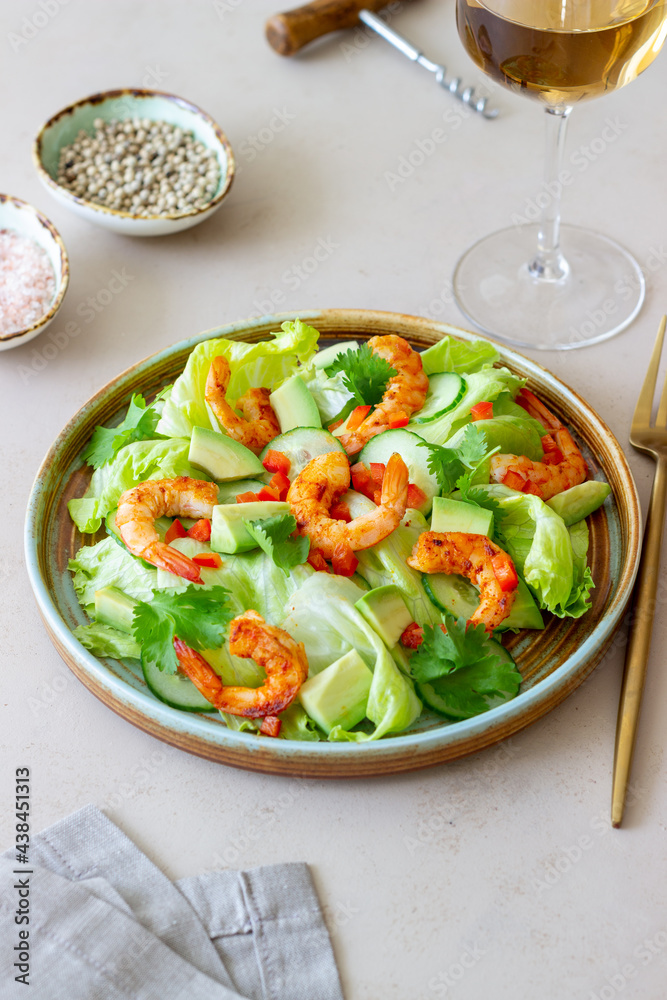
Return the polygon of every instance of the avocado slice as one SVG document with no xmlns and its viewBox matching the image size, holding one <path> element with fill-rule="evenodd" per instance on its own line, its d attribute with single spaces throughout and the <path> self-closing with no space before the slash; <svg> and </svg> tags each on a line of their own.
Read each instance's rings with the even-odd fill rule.
<svg viewBox="0 0 667 1000">
<path fill-rule="evenodd" d="M 296 427 L 313 427 L 322 428 L 321 420 L 317 406 L 313 397 L 302 378 L 297 374 L 286 380 L 280 387 L 270 394 L 270 403 L 278 419 L 282 434 Z"/>
<path fill-rule="evenodd" d="M 605 500 L 611 492 L 611 487 L 606 483 L 595 481 L 587 481 L 556 495 L 545 503 L 563 519 L 566 526 L 570 526 L 594 512 Z"/>
<path fill-rule="evenodd" d="M 223 482 L 237 479 L 261 476 L 265 471 L 258 457 L 241 443 L 228 436 L 206 428 L 193 427 L 188 457 L 190 464 L 203 471 L 214 480 Z"/>
<path fill-rule="evenodd" d="M 357 651 L 353 649 L 319 673 L 307 679 L 300 688 L 298 698 L 307 713 L 327 735 L 336 725 L 348 730 L 365 718 L 368 699 L 373 677 L 372 673 Z"/>
<path fill-rule="evenodd" d="M 265 519 L 275 515 L 290 514 L 291 510 L 289 503 L 277 501 L 258 501 L 254 502 L 215 505 L 212 513 L 210 546 L 213 551 L 230 554 L 246 551 L 257 547 L 257 541 L 247 532 L 244 521 Z"/>
<path fill-rule="evenodd" d="M 389 584 L 374 589 L 366 593 L 354 605 L 390 649 L 397 644 L 403 631 L 412 623 L 413 619 L 411 614 L 406 605 L 399 588 L 394 584 Z"/>
<path fill-rule="evenodd" d="M 433 508 L 431 524 L 431 530 L 435 532 L 459 532 L 484 535 L 488 537 L 492 537 L 494 517 L 492 512 L 471 503 L 436 496 L 433 501 Z"/>
<path fill-rule="evenodd" d="M 115 587 L 105 587 L 95 592 L 95 620 L 99 622 L 110 626 L 128 634 L 132 634 L 132 624 L 134 609 L 138 602 Z"/>
</svg>

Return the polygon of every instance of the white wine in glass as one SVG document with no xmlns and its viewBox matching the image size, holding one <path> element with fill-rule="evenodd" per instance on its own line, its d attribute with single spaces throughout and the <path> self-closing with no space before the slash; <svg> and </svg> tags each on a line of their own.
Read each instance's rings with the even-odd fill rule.
<svg viewBox="0 0 667 1000">
<path fill-rule="evenodd" d="M 538 201 L 543 212 L 539 222 L 502 230 L 477 242 L 459 261 L 454 276 L 455 296 L 464 314 L 485 332 L 519 346 L 549 349 L 571 349 L 607 339 L 625 328 L 638 315 L 645 291 L 643 272 L 632 256 L 611 239 L 580 227 L 560 226 L 560 198 L 564 184 L 562 161 L 566 122 L 575 103 L 603 95 L 634 80 L 658 56 L 667 32 L 667 4 L 662 0 L 457 0 L 458 32 L 470 56 L 491 77 L 508 88 L 541 102 L 547 114 L 547 149 L 545 182 Z"/>
</svg>

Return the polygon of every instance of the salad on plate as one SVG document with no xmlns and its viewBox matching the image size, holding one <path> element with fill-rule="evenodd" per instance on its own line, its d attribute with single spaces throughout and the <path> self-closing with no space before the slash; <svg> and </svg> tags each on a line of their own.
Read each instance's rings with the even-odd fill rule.
<svg viewBox="0 0 667 1000">
<path fill-rule="evenodd" d="M 497 365 L 499 355 L 489 341 L 444 338 L 421 353 L 395 334 L 339 343 L 318 351 L 319 332 L 297 319 L 260 344 L 215 338 L 196 345 L 179 377 L 150 403 L 135 394 L 118 426 L 97 427 L 82 457 L 94 470 L 86 494 L 69 502 L 69 513 L 82 534 L 106 533 L 99 542 L 83 545 L 69 564 L 79 601 L 91 621 L 74 632 L 92 653 L 137 664 L 152 695 L 179 711 L 218 712 L 228 727 L 274 738 L 364 742 L 403 733 L 426 711 L 449 724 L 484 712 L 518 695 L 522 676 L 500 638 L 505 630 L 544 629 L 544 613 L 577 619 L 588 610 L 593 582 L 587 562 L 588 515 L 603 503 L 611 488 L 589 477 L 587 465 L 572 435 L 511 370 Z"/>
</svg>

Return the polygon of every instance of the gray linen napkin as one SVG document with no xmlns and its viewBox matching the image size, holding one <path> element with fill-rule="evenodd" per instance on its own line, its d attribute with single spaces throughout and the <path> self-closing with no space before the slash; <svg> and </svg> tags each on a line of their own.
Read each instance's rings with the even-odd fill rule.
<svg viewBox="0 0 667 1000">
<path fill-rule="evenodd" d="M 306 864 L 271 865 L 246 872 L 210 872 L 173 883 L 97 808 L 90 805 L 32 838 L 28 866 L 19 865 L 10 849 L 0 859 L 0 999 L 29 995 L 34 1000 L 154 1000 L 241 1000 L 343 1000 L 329 936 Z M 30 886 L 30 993 L 16 980 L 19 937 L 14 919 L 18 898 L 15 882 L 28 878 Z"/>
</svg>

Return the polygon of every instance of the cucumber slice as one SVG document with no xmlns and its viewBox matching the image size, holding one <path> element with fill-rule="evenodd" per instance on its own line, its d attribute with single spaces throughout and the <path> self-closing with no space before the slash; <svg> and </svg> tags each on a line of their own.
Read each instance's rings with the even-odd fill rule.
<svg viewBox="0 0 667 1000">
<path fill-rule="evenodd" d="M 426 423 L 436 419 L 451 410 L 460 402 L 466 390 L 465 380 L 456 372 L 443 372 L 429 376 L 429 388 L 423 408 L 412 418 L 417 423 Z"/>
<path fill-rule="evenodd" d="M 359 350 L 359 343 L 356 341 L 344 341 L 332 345 L 319 351 L 313 360 L 313 364 L 315 368 L 322 369 L 331 365 L 340 354 L 350 350 Z"/>
<path fill-rule="evenodd" d="M 439 573 L 422 575 L 422 584 L 427 595 L 435 607 L 440 611 L 468 620 L 479 605 L 479 594 L 476 588 L 464 577 Z M 494 631 L 529 628 L 539 630 L 545 627 L 540 611 L 523 579 L 519 577 L 516 597 L 509 616 Z"/>
<path fill-rule="evenodd" d="M 172 674 L 160 670 L 156 664 L 146 658 L 142 651 L 141 662 L 143 674 L 148 688 L 158 699 L 173 708 L 193 712 L 203 712 L 216 711 L 215 707 L 204 697 L 190 680 L 181 673 Z"/>
<path fill-rule="evenodd" d="M 478 713 L 470 713 L 456 704 L 456 699 L 450 696 L 450 690 L 447 677 L 441 677 L 429 683 L 417 684 L 416 688 L 418 695 L 430 708 L 452 720 L 460 720 L 469 718 Z M 489 698 L 488 709 L 495 707 L 515 698 L 516 692 L 506 692 Z M 498 643 L 497 653 L 507 661 L 513 664 L 514 660 L 509 652 Z M 462 673 L 466 672 L 464 667 Z"/>
<path fill-rule="evenodd" d="M 434 497 L 441 492 L 436 477 L 427 471 L 427 453 L 425 448 L 417 448 L 423 440 L 418 434 L 402 429 L 392 429 L 384 432 L 372 438 L 359 453 L 357 460 L 369 467 L 371 462 L 386 463 L 394 452 L 399 453 L 407 465 L 409 472 L 409 480 L 424 492 L 426 499 L 418 509 L 425 517 L 430 513 Z"/>
<path fill-rule="evenodd" d="M 259 460 L 263 462 L 269 450 L 279 451 L 287 456 L 290 460 L 290 469 L 288 476 L 292 481 L 314 457 L 334 451 L 340 451 L 344 453 L 344 449 L 340 442 L 326 430 L 319 428 L 303 428 L 299 427 L 291 430 L 274 438 L 261 453 Z"/>
</svg>

